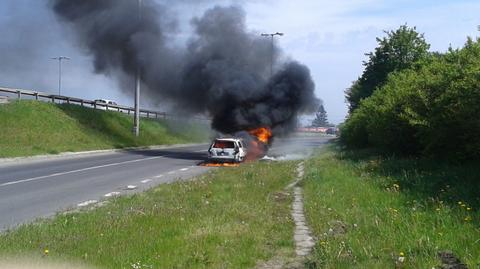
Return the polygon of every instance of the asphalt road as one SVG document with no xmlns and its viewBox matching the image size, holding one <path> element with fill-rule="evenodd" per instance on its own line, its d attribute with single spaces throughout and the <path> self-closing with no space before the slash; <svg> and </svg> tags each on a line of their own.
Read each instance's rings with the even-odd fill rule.
<svg viewBox="0 0 480 269">
<path fill-rule="evenodd" d="M 0 163 L 0 230 L 4 230 L 37 218 L 50 216 L 57 212 L 81 207 L 104 200 L 116 195 L 121 195 L 145 190 L 159 184 L 190 178 L 212 169 L 197 165 L 207 159 L 207 144 L 164 149 L 138 150 L 89 154 L 58 158 L 50 158 Z M 330 138 L 310 136 L 275 140 L 268 156 L 283 158 L 299 158 L 313 149 L 320 147 L 327 142 Z"/>
</svg>

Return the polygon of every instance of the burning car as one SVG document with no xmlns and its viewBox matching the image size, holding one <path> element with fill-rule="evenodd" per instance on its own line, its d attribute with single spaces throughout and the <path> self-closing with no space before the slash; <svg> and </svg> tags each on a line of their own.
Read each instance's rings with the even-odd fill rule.
<svg viewBox="0 0 480 269">
<path fill-rule="evenodd" d="M 243 143 L 241 139 L 237 138 L 218 138 L 214 140 L 209 149 L 209 160 L 217 162 L 234 162 L 238 163 L 244 161 L 247 154 L 247 150 Z"/>
</svg>

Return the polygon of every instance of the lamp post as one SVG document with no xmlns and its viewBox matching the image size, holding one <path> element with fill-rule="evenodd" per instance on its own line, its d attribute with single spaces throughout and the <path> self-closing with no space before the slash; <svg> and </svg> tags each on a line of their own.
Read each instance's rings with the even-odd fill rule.
<svg viewBox="0 0 480 269">
<path fill-rule="evenodd" d="M 62 60 L 70 60 L 71 58 L 64 56 L 60 56 L 58 57 L 54 57 L 50 59 L 58 60 L 59 64 L 59 72 L 58 89 L 58 95 L 61 95 L 61 82 L 62 66 Z"/>
<path fill-rule="evenodd" d="M 283 36 L 284 34 L 285 33 L 275 32 L 277 33 L 272 33 L 270 34 L 266 33 L 262 33 L 261 36 L 267 37 L 271 37 L 271 54 L 270 71 L 270 77 L 274 76 L 273 75 L 273 63 L 274 45 L 274 36 Z"/>
<path fill-rule="evenodd" d="M 135 79 L 135 89 L 134 110 L 134 121 L 133 132 L 136 137 L 140 136 L 139 135 L 140 127 L 140 92 L 141 78 L 141 74 L 140 65 L 137 63 Z M 138 20 L 139 26 L 142 19 L 142 0 L 137 0 L 138 10 Z"/>
</svg>

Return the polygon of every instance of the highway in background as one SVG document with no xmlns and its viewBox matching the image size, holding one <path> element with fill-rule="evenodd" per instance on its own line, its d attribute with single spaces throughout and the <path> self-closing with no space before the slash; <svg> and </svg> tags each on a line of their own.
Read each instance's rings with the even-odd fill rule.
<svg viewBox="0 0 480 269">
<path fill-rule="evenodd" d="M 207 159 L 208 144 L 146 150 L 134 150 L 100 153 L 82 154 L 65 157 L 53 158 L 28 159 L 11 162 L 0 162 L 0 230 L 4 230 L 40 217 L 52 216 L 57 212 L 81 207 L 94 204 L 113 196 L 142 191 L 162 183 L 191 178 L 212 169 L 197 165 Z M 308 152 L 323 145 L 332 138 L 317 136 L 303 136 L 284 139 L 275 139 L 268 156 L 293 158 L 297 158 Z"/>
</svg>

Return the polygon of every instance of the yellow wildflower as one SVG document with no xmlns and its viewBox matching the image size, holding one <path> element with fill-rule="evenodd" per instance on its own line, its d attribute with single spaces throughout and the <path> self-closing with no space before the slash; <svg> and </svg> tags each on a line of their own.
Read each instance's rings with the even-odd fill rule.
<svg viewBox="0 0 480 269">
<path fill-rule="evenodd" d="M 470 211 L 472 209 L 469 207 L 467 207 L 466 210 Z"/>
<path fill-rule="evenodd" d="M 45 255 L 48 255 L 49 254 L 49 250 L 47 249 L 45 249 L 44 252 Z"/>
</svg>

